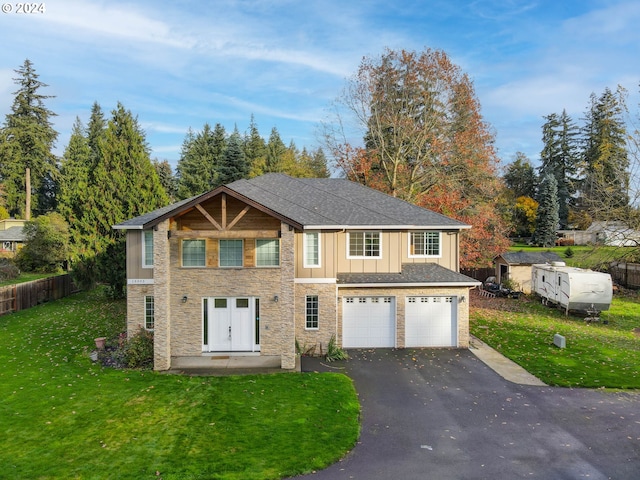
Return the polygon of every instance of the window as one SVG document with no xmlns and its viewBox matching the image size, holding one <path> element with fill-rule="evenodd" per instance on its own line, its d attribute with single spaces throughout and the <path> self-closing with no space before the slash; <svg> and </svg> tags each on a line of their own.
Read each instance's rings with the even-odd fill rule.
<svg viewBox="0 0 640 480">
<path fill-rule="evenodd" d="M 409 249 L 409 255 L 413 257 L 433 257 L 440 256 L 440 232 L 431 232 L 423 231 L 421 232 L 410 232 L 409 240 L 410 244 Z"/>
<path fill-rule="evenodd" d="M 306 232 L 303 237 L 304 263 L 304 268 L 315 268 L 320 267 L 320 232 Z"/>
<path fill-rule="evenodd" d="M 149 268 L 153 267 L 153 231 L 144 231 L 142 234 L 143 238 L 142 247 L 142 268 Z"/>
<path fill-rule="evenodd" d="M 256 242 L 256 266 L 261 267 L 279 266 L 279 239 L 258 239 Z"/>
<path fill-rule="evenodd" d="M 145 322 L 145 328 L 148 330 L 154 330 L 154 296 L 144 296 L 145 306 L 144 318 Z"/>
<path fill-rule="evenodd" d="M 318 329 L 318 304 L 319 304 L 317 295 L 306 295 L 306 329 Z"/>
<path fill-rule="evenodd" d="M 182 241 L 182 265 L 185 267 L 197 267 L 206 266 L 205 257 L 205 240 L 185 240 Z"/>
<path fill-rule="evenodd" d="M 219 263 L 220 267 L 243 267 L 243 240 L 219 240 Z"/>
<path fill-rule="evenodd" d="M 380 232 L 350 232 L 348 235 L 348 257 L 356 257 L 381 258 L 380 247 L 381 240 L 380 237 Z"/>
</svg>

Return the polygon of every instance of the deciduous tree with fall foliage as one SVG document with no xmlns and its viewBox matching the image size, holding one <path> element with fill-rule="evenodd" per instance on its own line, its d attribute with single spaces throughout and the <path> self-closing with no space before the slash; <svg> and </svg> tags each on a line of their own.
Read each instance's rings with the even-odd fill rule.
<svg viewBox="0 0 640 480">
<path fill-rule="evenodd" d="M 336 102 L 335 117 L 324 125 L 325 143 L 334 158 L 337 167 L 349 178 L 408 201 L 458 219 L 473 226 L 471 230 L 464 233 L 461 242 L 462 266 L 487 266 L 495 256 L 508 248 L 507 228 L 496 207 L 499 192 L 503 187 L 497 173 L 498 160 L 493 146 L 494 138 L 490 128 L 480 115 L 480 105 L 470 80 L 448 57 L 445 52 L 427 49 L 423 53 L 387 50 L 378 58 L 364 58 L 358 71 L 348 82 L 343 94 Z M 346 132 L 345 125 L 356 125 L 365 145 L 355 145 L 350 132 Z"/>
</svg>

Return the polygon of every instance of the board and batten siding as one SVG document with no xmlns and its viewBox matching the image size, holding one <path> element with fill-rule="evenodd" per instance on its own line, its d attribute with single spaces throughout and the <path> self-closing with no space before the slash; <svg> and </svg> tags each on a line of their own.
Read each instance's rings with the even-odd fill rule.
<svg viewBox="0 0 640 480">
<path fill-rule="evenodd" d="M 441 233 L 441 256 L 424 258 L 414 257 L 409 257 L 409 231 L 381 231 L 382 259 L 347 259 L 347 232 L 341 231 L 321 231 L 320 249 L 321 263 L 320 268 L 304 268 L 303 232 L 297 232 L 295 238 L 296 260 L 296 278 L 336 278 L 338 273 L 393 273 L 400 272 L 403 263 L 435 263 L 453 271 L 459 271 L 458 231 L 449 232 L 445 231 Z"/>
<path fill-rule="evenodd" d="M 153 279 L 153 268 L 142 268 L 142 256 L 143 250 L 142 246 L 143 238 L 143 230 L 128 230 L 126 234 L 126 247 L 127 251 L 126 264 L 127 279 Z"/>
</svg>

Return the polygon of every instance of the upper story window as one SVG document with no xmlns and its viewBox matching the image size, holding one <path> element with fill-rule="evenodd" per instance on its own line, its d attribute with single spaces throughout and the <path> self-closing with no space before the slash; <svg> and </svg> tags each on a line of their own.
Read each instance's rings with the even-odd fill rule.
<svg viewBox="0 0 640 480">
<path fill-rule="evenodd" d="M 221 239 L 219 242 L 219 267 L 243 267 L 243 240 L 239 239 L 235 239 L 231 240 L 227 239 Z"/>
<path fill-rule="evenodd" d="M 303 243 L 304 257 L 303 268 L 315 268 L 320 267 L 320 232 L 305 232 L 303 236 Z"/>
<path fill-rule="evenodd" d="M 381 236 L 380 232 L 349 232 L 347 237 L 348 247 L 348 258 L 381 258 Z"/>
<path fill-rule="evenodd" d="M 186 239 L 182 241 L 182 265 L 185 267 L 201 267 L 206 266 L 206 244 L 204 239 Z"/>
<path fill-rule="evenodd" d="M 278 239 L 256 239 L 256 266 L 261 267 L 279 266 L 280 260 L 279 249 L 280 243 Z"/>
<path fill-rule="evenodd" d="M 142 231 L 142 268 L 153 268 L 153 231 L 149 230 Z"/>
<path fill-rule="evenodd" d="M 409 239 L 409 257 L 437 257 L 441 256 L 441 232 L 425 231 L 421 231 L 419 232 L 410 232 Z"/>
</svg>

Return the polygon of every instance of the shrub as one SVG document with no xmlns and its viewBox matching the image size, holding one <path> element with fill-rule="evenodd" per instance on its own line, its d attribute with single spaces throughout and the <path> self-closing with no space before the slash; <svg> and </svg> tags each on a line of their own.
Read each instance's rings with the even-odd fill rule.
<svg viewBox="0 0 640 480">
<path fill-rule="evenodd" d="M 153 332 L 140 328 L 137 333 L 127 340 L 124 346 L 124 355 L 126 366 L 130 368 L 150 369 L 153 368 L 154 344 L 154 339 Z"/>
<path fill-rule="evenodd" d="M 340 360 L 345 360 L 349 358 L 347 353 L 341 348 L 337 346 L 336 341 L 335 335 L 332 336 L 327 346 L 327 352 L 325 356 L 326 361 L 330 362 Z"/>
<path fill-rule="evenodd" d="M 20 270 L 14 263 L 11 259 L 5 258 L 0 258 L 0 281 L 3 281 L 18 278 L 20 274 Z"/>
<path fill-rule="evenodd" d="M 574 254 L 573 250 L 569 245 L 565 250 L 564 252 L 564 256 L 567 258 L 572 258 Z"/>
</svg>

